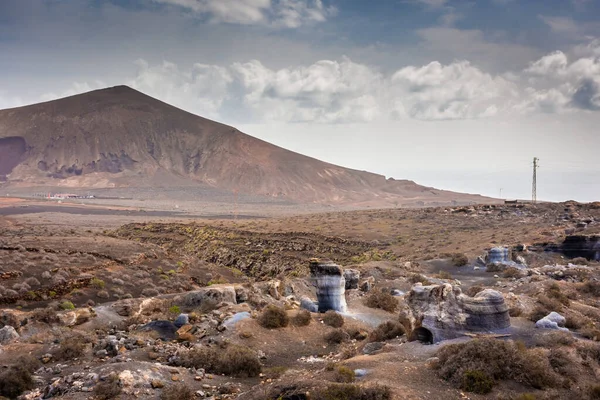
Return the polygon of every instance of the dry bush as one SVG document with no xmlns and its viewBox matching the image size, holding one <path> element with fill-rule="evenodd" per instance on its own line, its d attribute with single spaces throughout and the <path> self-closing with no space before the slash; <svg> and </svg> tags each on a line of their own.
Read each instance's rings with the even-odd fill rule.
<svg viewBox="0 0 600 400">
<path fill-rule="evenodd" d="M 370 342 L 379 342 L 389 340 L 403 335 L 405 332 L 403 325 L 396 321 L 387 321 L 375 327 L 377 328 L 371 332 L 368 337 Z"/>
<path fill-rule="evenodd" d="M 503 272 L 503 277 L 508 279 L 513 278 L 517 279 L 521 277 L 521 273 L 519 269 L 514 267 L 507 267 Z"/>
<path fill-rule="evenodd" d="M 563 308 L 563 304 L 555 298 L 551 298 L 545 295 L 540 295 L 537 297 L 538 303 L 529 317 L 531 321 L 535 322 L 544 317 L 553 311 L 557 312 L 561 312 Z"/>
<path fill-rule="evenodd" d="M 577 265 L 587 265 L 589 262 L 586 258 L 582 257 L 578 257 L 571 260 L 570 259 L 570 263 Z"/>
<path fill-rule="evenodd" d="M 571 333 L 562 331 L 556 330 L 543 333 L 535 336 L 534 344 L 538 347 L 551 348 L 562 346 L 568 346 L 572 345 L 575 341 Z"/>
<path fill-rule="evenodd" d="M 336 384 L 330 385 L 323 389 L 319 389 L 315 391 L 314 396 L 310 399 L 319 400 L 392 400 L 392 392 L 389 387 L 376 385 L 371 387 L 362 387 L 358 385 L 346 383 L 347 384 Z"/>
<path fill-rule="evenodd" d="M 577 330 L 589 325 L 593 322 L 590 319 L 584 316 L 574 312 L 570 311 L 565 316 L 566 318 L 565 327 L 572 330 Z"/>
<path fill-rule="evenodd" d="M 47 323 L 47 324 L 58 323 L 60 320 L 56 311 L 56 310 L 50 307 L 35 309 L 32 314 L 32 318 L 37 321 Z"/>
<path fill-rule="evenodd" d="M 110 374 L 105 380 L 98 383 L 94 388 L 93 392 L 96 398 L 100 400 L 107 400 L 112 399 L 118 396 L 121 392 L 121 387 L 119 383 L 119 377 L 115 374 Z"/>
<path fill-rule="evenodd" d="M 0 396 L 13 399 L 18 397 L 25 391 L 33 388 L 34 384 L 32 373 L 25 368 L 18 366 L 13 366 L 0 373 Z"/>
<path fill-rule="evenodd" d="M 365 305 L 371 308 L 377 308 L 382 309 L 389 312 L 395 312 L 398 306 L 398 302 L 396 298 L 387 291 L 374 291 L 367 297 L 365 301 Z"/>
<path fill-rule="evenodd" d="M 328 310 L 323 316 L 323 322 L 327 325 L 335 328 L 339 328 L 343 326 L 344 324 L 344 318 L 338 313 L 332 310 Z"/>
<path fill-rule="evenodd" d="M 160 400 L 193 400 L 195 397 L 193 390 L 183 383 L 173 384 L 168 386 L 164 388 L 160 396 Z"/>
<path fill-rule="evenodd" d="M 463 253 L 455 253 L 451 255 L 451 261 L 453 265 L 459 267 L 467 265 L 469 261 L 468 257 Z"/>
<path fill-rule="evenodd" d="M 562 292 L 560 286 L 556 283 L 552 283 L 548 289 L 546 291 L 548 297 L 552 299 L 554 299 L 558 301 L 562 304 L 566 306 L 570 306 L 570 301 L 568 297 L 563 293 Z"/>
<path fill-rule="evenodd" d="M 600 281 L 595 281 L 589 280 L 579 285 L 579 290 L 584 293 L 589 294 L 595 297 L 600 297 Z"/>
<path fill-rule="evenodd" d="M 350 337 L 348 333 L 344 330 L 340 328 L 339 328 L 327 333 L 324 337 L 325 341 L 330 344 L 339 344 L 344 342 L 350 339 Z"/>
<path fill-rule="evenodd" d="M 593 362 L 597 364 L 600 363 L 600 344 L 596 343 L 578 343 L 576 348 L 579 356 L 586 362 Z"/>
<path fill-rule="evenodd" d="M 183 354 L 182 353 L 180 364 L 187 368 L 204 368 L 207 372 L 219 374 L 232 375 L 237 375 L 253 377 L 259 375 L 262 368 L 257 355 L 254 351 L 247 347 L 235 345 L 229 345 L 225 349 L 221 349 L 210 347 L 194 348 Z"/>
<path fill-rule="evenodd" d="M 78 358 L 84 355 L 87 345 L 87 340 L 83 336 L 79 335 L 74 335 L 64 338 L 60 343 L 58 349 L 54 350 L 52 354 L 54 359 L 62 361 L 67 361 L 75 359 L 73 358 Z"/>
<path fill-rule="evenodd" d="M 289 323 L 289 319 L 286 310 L 282 308 L 278 307 L 274 305 L 268 305 L 262 312 L 258 317 L 258 321 L 261 326 L 268 329 L 273 329 L 277 328 L 286 327 Z"/>
<path fill-rule="evenodd" d="M 441 279 L 449 280 L 453 279 L 453 278 L 452 274 L 446 271 L 440 270 L 438 274 L 437 275 L 438 278 Z"/>
<path fill-rule="evenodd" d="M 486 374 L 486 373 L 479 370 L 468 370 L 464 372 L 462 377 L 462 381 L 460 386 L 464 391 L 479 394 L 486 394 L 492 391 L 495 381 Z"/>
<path fill-rule="evenodd" d="M 588 386 L 587 392 L 588 398 L 591 400 L 600 400 L 600 385 L 596 384 L 589 387 Z"/>
<path fill-rule="evenodd" d="M 335 370 L 335 374 L 334 379 L 336 382 L 345 383 L 349 383 L 354 382 L 355 378 L 355 374 L 353 370 L 345 366 L 338 366 Z"/>
<path fill-rule="evenodd" d="M 564 378 L 564 387 L 569 387 L 572 383 L 577 382 L 580 373 L 577 367 L 579 363 L 565 348 L 552 348 L 548 355 L 548 359 L 553 370 L 557 372 L 560 376 Z"/>
<path fill-rule="evenodd" d="M 408 277 L 408 282 L 412 283 L 413 284 L 420 283 L 424 285 L 425 286 L 432 284 L 431 283 L 426 277 L 420 274 L 413 274 Z"/>
<path fill-rule="evenodd" d="M 517 317 L 521 316 L 523 312 L 523 308 L 519 305 L 515 305 L 515 306 L 509 308 L 509 316 L 512 317 Z"/>
<path fill-rule="evenodd" d="M 491 339 L 477 339 L 464 343 L 448 345 L 439 350 L 437 354 L 439 362 L 436 366 L 439 376 L 451 382 L 460 387 L 467 371 L 479 371 L 493 380 L 501 380 L 514 379 L 536 388 L 554 387 L 558 385 L 560 378 L 553 370 L 542 349 L 526 349 L 521 343 Z"/>
<path fill-rule="evenodd" d="M 501 264 L 496 264 L 492 263 L 486 265 L 486 272 L 501 272 L 504 270 L 505 266 Z"/>
<path fill-rule="evenodd" d="M 582 329 L 579 332 L 583 337 L 587 339 L 596 341 L 600 341 L 600 329 L 593 327 L 586 327 Z"/>
<path fill-rule="evenodd" d="M 292 324 L 296 326 L 305 326 L 309 325 L 312 320 L 312 317 L 310 312 L 306 310 L 299 310 L 292 318 Z"/>
</svg>

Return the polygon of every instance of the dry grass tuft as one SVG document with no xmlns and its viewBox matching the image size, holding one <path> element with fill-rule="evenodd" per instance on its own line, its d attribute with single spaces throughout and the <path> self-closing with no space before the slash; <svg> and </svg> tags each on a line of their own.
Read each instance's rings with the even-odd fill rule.
<svg viewBox="0 0 600 400">
<path fill-rule="evenodd" d="M 289 324 L 289 319 L 286 310 L 282 308 L 278 307 L 274 305 L 268 305 L 262 312 L 259 316 L 258 319 L 259 324 L 265 328 L 270 329 L 274 329 L 278 328 L 285 327 Z"/>
<path fill-rule="evenodd" d="M 387 291 L 374 291 L 367 297 L 365 301 L 365 305 L 371 308 L 377 308 L 382 309 L 389 312 L 395 312 L 398 306 L 398 302 L 396 298 Z"/>
<path fill-rule="evenodd" d="M 327 325 L 335 328 L 339 328 L 343 326 L 344 324 L 344 318 L 338 313 L 332 310 L 328 310 L 323 316 L 323 322 Z"/>
</svg>

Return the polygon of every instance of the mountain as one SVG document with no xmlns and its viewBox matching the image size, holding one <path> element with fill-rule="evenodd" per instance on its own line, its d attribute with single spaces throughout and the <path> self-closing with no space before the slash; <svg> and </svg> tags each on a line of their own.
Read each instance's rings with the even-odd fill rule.
<svg viewBox="0 0 600 400">
<path fill-rule="evenodd" d="M 232 127 L 191 114 L 125 86 L 117 86 L 47 102 L 0 111 L 0 177 L 7 185 L 30 186 L 62 186 L 82 188 L 121 187 L 168 187 L 203 185 L 235 192 L 284 198 L 294 201 L 345 204 L 404 204 L 417 201 L 443 203 L 485 202 L 491 200 L 480 196 L 449 192 L 421 186 L 411 181 L 388 179 L 381 175 L 345 168 L 320 161 L 279 147 L 245 134 Z"/>
</svg>

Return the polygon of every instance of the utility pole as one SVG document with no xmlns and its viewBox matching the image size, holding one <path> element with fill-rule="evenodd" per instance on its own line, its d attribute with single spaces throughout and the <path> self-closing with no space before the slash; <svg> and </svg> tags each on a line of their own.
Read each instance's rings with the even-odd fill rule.
<svg viewBox="0 0 600 400">
<path fill-rule="evenodd" d="M 533 162 L 533 170 L 532 191 L 532 203 L 536 204 L 537 200 L 537 189 L 536 176 L 537 168 L 539 168 L 538 161 L 540 160 L 536 157 L 534 157 Z"/>
</svg>

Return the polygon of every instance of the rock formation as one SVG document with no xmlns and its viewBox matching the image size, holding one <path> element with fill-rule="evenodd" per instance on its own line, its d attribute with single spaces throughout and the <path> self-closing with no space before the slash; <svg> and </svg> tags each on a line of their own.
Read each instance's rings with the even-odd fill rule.
<svg viewBox="0 0 600 400">
<path fill-rule="evenodd" d="M 410 332 L 410 339 L 433 343 L 457 337 L 469 331 L 482 332 L 503 330 L 510 327 L 510 319 L 507 306 L 501 293 L 487 288 L 472 297 L 463 294 L 459 288 L 446 283 L 441 285 L 424 286 L 416 283 L 406 297 L 407 308 L 404 312 L 403 319 Z"/>
<path fill-rule="evenodd" d="M 566 318 L 559 314 L 555 312 L 551 312 L 551 313 L 536 322 L 535 327 L 541 329 L 553 329 L 567 331 L 569 330 L 563 326 L 566 324 Z"/>
<path fill-rule="evenodd" d="M 355 269 L 345 269 L 344 271 L 345 287 L 346 290 L 354 289 L 358 289 L 358 286 L 360 278 L 360 271 L 359 271 Z"/>
<path fill-rule="evenodd" d="M 315 281 L 317 292 L 318 312 L 325 312 L 329 310 L 334 310 L 340 312 L 345 312 L 347 308 L 345 297 L 345 292 L 346 282 L 344 277 L 344 273 L 341 267 L 331 262 L 321 262 L 317 260 L 311 260 L 310 265 L 311 276 Z"/>
<path fill-rule="evenodd" d="M 509 255 L 509 249 L 505 247 L 494 247 L 489 250 L 486 257 L 486 262 L 489 263 L 503 263 L 503 264 L 511 262 Z"/>
<path fill-rule="evenodd" d="M 575 235 L 568 235 L 561 246 L 561 251 L 568 257 L 572 258 L 579 257 L 583 257 L 589 260 L 593 260 L 600 261 L 600 235 L 596 234 L 588 235 L 579 234 Z"/>
</svg>

